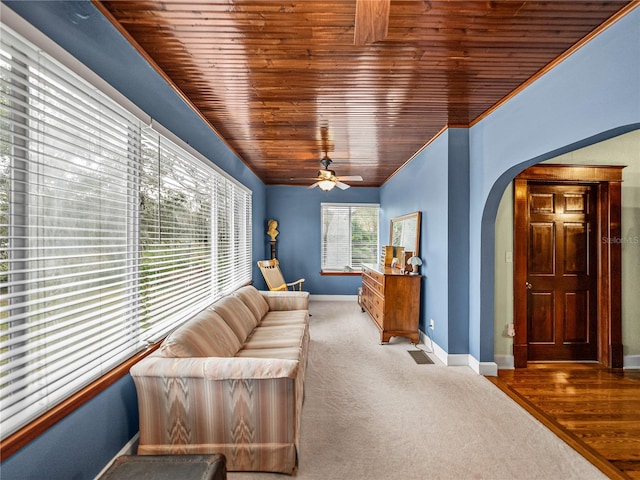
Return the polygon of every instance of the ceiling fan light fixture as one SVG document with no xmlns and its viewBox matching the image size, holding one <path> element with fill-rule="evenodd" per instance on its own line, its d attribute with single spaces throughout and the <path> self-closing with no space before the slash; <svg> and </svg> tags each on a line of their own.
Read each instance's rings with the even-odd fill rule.
<svg viewBox="0 0 640 480">
<path fill-rule="evenodd" d="M 333 181 L 329 179 L 325 179 L 318 182 L 318 186 L 321 190 L 325 191 L 329 191 L 333 189 L 335 187 L 336 183 Z"/>
</svg>

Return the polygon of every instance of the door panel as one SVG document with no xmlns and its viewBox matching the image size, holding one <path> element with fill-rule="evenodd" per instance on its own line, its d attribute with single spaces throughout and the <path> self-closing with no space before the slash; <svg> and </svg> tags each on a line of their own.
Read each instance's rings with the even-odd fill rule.
<svg viewBox="0 0 640 480">
<path fill-rule="evenodd" d="M 589 341 L 587 323 L 581 320 L 588 317 L 588 311 L 589 307 L 588 296 L 583 290 L 578 292 L 565 292 L 564 310 L 564 343 L 585 343 Z"/>
<path fill-rule="evenodd" d="M 552 344 L 555 337 L 555 323 L 554 292 L 547 292 L 537 291 L 530 294 L 529 323 L 530 327 L 529 332 L 529 336 L 530 342 L 538 344 Z"/>
<path fill-rule="evenodd" d="M 552 213 L 555 211 L 554 206 L 554 197 L 552 193 L 530 193 L 530 208 L 532 213 Z"/>
<path fill-rule="evenodd" d="M 531 222 L 529 230 L 530 232 L 529 239 L 532 251 L 536 252 L 536 255 L 529 255 L 529 273 L 537 275 L 553 275 L 555 267 L 555 225 L 552 223 L 537 223 Z"/>
<path fill-rule="evenodd" d="M 531 361 L 577 360 L 595 360 L 597 356 L 597 336 L 596 313 L 590 308 L 595 305 L 596 277 L 593 268 L 594 247 L 595 195 L 591 186 L 537 183 L 531 183 L 529 187 L 528 208 L 529 238 L 527 255 L 528 321 L 528 356 Z"/>
<path fill-rule="evenodd" d="M 564 223 L 564 236 L 565 240 L 564 245 L 565 249 L 564 256 L 564 271 L 566 275 L 572 274 L 577 275 L 588 275 L 588 263 L 589 257 L 587 253 L 588 245 L 588 225 L 585 223 Z"/>
</svg>

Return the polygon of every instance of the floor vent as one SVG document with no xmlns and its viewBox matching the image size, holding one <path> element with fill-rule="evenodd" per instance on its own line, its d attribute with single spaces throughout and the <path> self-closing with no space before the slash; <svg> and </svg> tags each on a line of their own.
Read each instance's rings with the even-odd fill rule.
<svg viewBox="0 0 640 480">
<path fill-rule="evenodd" d="M 409 350 L 408 352 L 417 364 L 432 364 L 434 363 L 424 351 L 420 350 Z"/>
</svg>

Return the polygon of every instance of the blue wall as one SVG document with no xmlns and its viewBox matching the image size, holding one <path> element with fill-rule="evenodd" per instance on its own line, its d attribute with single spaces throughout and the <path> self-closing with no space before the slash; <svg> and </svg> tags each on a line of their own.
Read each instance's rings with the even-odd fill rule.
<svg viewBox="0 0 640 480">
<path fill-rule="evenodd" d="M 431 334 L 435 342 L 450 354 L 468 354 L 468 311 L 469 301 L 467 288 L 460 287 L 468 285 L 469 233 L 469 146 L 468 129 L 455 129 L 446 130 L 407 164 L 382 187 L 381 192 L 383 240 L 389 239 L 390 218 L 420 210 L 422 216 L 420 242 L 420 255 L 423 260 L 422 299 L 420 329 Z M 434 319 L 435 327 L 433 332 L 426 330 L 430 319 Z"/>
<path fill-rule="evenodd" d="M 449 292 L 447 287 L 449 274 L 447 261 L 448 231 L 448 149 L 449 132 L 445 131 L 401 170 L 382 186 L 381 191 L 382 218 L 381 224 L 383 244 L 388 244 L 391 218 L 417 211 L 421 211 L 420 256 L 423 261 L 420 271 L 422 275 L 422 302 L 420 324 L 420 329 L 426 332 L 427 320 L 433 318 L 437 325 L 433 333 L 434 341 L 444 348 L 448 345 L 449 339 L 447 320 L 449 316 L 448 305 Z"/>
<path fill-rule="evenodd" d="M 4 480 L 32 480 L 36 479 L 75 480 L 93 479 L 114 456 L 138 431 L 137 397 L 133 380 L 127 376 L 72 413 L 1 464 L 0 469 L 0 477 Z"/>
<path fill-rule="evenodd" d="M 493 321 L 495 220 L 499 202 L 505 187 L 514 176 L 528 166 L 564 153 L 640 127 L 640 9 L 636 8 L 512 99 L 470 129 L 470 321 L 470 355 L 482 362 L 493 362 Z"/>
<path fill-rule="evenodd" d="M 271 217 L 279 221 L 277 243 L 277 257 L 281 263 L 281 269 L 286 281 L 290 282 L 305 277 L 304 289 L 314 294 L 335 295 L 356 295 L 361 282 L 361 276 L 349 276 L 321 275 L 321 208 L 320 203 L 379 203 L 379 188 L 352 187 L 346 190 L 334 189 L 328 192 L 323 192 L 318 188 L 310 189 L 306 187 L 270 186 L 267 190 L 267 210 L 261 234 L 256 232 L 263 240 L 263 258 L 270 258 L 269 238 L 266 234 L 266 224 Z M 385 243 L 381 237 L 381 245 Z"/>
</svg>

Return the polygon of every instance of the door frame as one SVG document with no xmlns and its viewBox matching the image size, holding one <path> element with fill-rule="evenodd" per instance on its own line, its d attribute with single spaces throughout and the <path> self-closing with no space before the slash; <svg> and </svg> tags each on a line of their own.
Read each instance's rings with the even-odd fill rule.
<svg viewBox="0 0 640 480">
<path fill-rule="evenodd" d="M 597 251 L 596 255 L 597 287 L 596 297 L 597 345 L 597 362 L 607 368 L 623 368 L 623 354 L 621 320 L 621 243 L 611 240 L 621 238 L 621 190 L 623 166 L 600 166 L 539 164 L 528 168 L 515 177 L 514 184 L 514 320 L 515 332 L 513 350 L 515 368 L 527 368 L 528 359 L 527 288 L 526 290 L 528 234 L 527 222 L 528 184 L 532 182 L 545 182 L 595 185 L 597 197 L 596 202 L 596 221 Z"/>
</svg>

